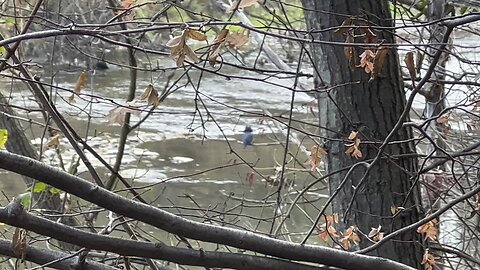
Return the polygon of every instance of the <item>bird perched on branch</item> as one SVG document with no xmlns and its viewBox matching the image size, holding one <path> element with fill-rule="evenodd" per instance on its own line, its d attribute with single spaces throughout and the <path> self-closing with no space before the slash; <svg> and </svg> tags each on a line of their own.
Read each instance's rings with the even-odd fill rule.
<svg viewBox="0 0 480 270">
<path fill-rule="evenodd" d="M 246 126 L 244 132 L 242 140 L 243 148 L 245 149 L 248 145 L 252 145 L 253 139 L 253 131 L 251 127 L 250 126 Z"/>
</svg>

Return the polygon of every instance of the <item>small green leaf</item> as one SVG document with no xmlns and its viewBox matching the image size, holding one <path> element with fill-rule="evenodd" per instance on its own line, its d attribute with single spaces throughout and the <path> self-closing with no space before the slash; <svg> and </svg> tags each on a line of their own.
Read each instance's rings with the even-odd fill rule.
<svg viewBox="0 0 480 270">
<path fill-rule="evenodd" d="M 10 23 L 11 25 L 15 24 L 15 18 L 11 17 L 5 19 L 5 24 L 9 25 Z"/>
<path fill-rule="evenodd" d="M 463 15 L 467 12 L 468 8 L 468 6 L 463 6 L 460 10 L 460 14 Z"/>
<path fill-rule="evenodd" d="M 5 129 L 0 129 L 0 149 L 6 148 L 5 147 L 5 145 L 8 139 L 8 131 Z"/>
<path fill-rule="evenodd" d="M 0 48 L 0 55 L 2 55 L 2 56 L 6 54 L 6 50 L 2 45 Z"/>
<path fill-rule="evenodd" d="M 38 193 L 43 191 L 46 190 L 47 185 L 45 183 L 41 182 L 37 182 L 37 184 L 36 182 L 33 188 L 33 192 L 35 193 Z"/>
<path fill-rule="evenodd" d="M 20 202 L 25 209 L 28 209 L 30 205 L 31 201 L 31 194 L 30 192 L 26 192 L 18 195 L 17 199 L 20 199 Z"/>
<path fill-rule="evenodd" d="M 54 187 L 51 187 L 49 190 L 50 193 L 55 195 L 60 193 L 61 192 L 63 191 Z"/>
</svg>

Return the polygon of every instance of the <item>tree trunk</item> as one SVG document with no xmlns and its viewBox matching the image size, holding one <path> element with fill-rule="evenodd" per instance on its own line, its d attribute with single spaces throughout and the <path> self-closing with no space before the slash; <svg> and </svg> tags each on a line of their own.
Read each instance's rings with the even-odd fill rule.
<svg viewBox="0 0 480 270">
<path fill-rule="evenodd" d="M 389 48 L 385 62 L 379 76 L 372 80 L 362 68 L 351 69 L 344 52 L 344 47 L 325 44 L 312 44 L 311 50 L 316 72 L 316 88 L 338 86 L 328 92 L 324 91 L 318 94 L 320 134 L 329 138 L 325 143 L 328 152 L 327 168 L 329 172 L 351 166 L 359 161 L 345 153 L 346 148 L 344 144 L 351 131 L 358 130 L 361 141 L 382 142 L 394 126 L 405 107 L 406 100 L 401 77 L 396 48 Z M 373 167 L 365 180 L 359 188 L 357 195 L 353 197 L 354 190 L 353 186 L 357 186 L 366 171 L 362 166 L 356 168 L 332 203 L 332 212 L 339 214 L 342 231 L 349 226 L 354 225 L 365 234 L 380 225 L 386 234 L 399 229 L 416 221 L 421 217 L 418 209 L 420 200 L 418 186 L 412 187 L 417 166 L 417 160 L 411 157 L 397 158 L 384 158 L 388 156 L 415 153 L 415 146 L 410 142 L 389 145 L 382 159 Z M 318 30 L 340 26 L 344 20 L 353 15 L 368 21 L 369 25 L 392 26 L 392 20 L 386 0 L 369 0 L 350 1 L 346 0 L 303 0 L 308 30 Z M 370 254 L 392 259 L 419 268 L 423 252 L 421 245 L 421 236 L 413 230 L 401 235 L 394 241 L 387 243 Z M 314 40 L 345 42 L 345 35 L 332 30 L 312 32 Z M 359 146 L 363 156 L 360 160 L 368 160 L 377 156 L 379 144 L 370 143 Z M 346 175 L 345 171 L 329 177 L 330 193 L 336 190 Z M 375 31 L 379 41 L 385 40 L 386 44 L 394 42 L 393 34 L 387 30 Z M 394 137 L 392 141 L 400 141 L 412 138 L 411 129 L 402 128 Z M 391 209 L 402 205 L 406 209 L 392 218 Z M 366 247 L 372 243 L 362 236 L 360 247 Z M 359 64 L 358 56 L 365 49 L 357 46 L 355 63 Z M 352 198 L 353 204 L 345 221 L 345 213 Z M 363 38 L 356 38 L 354 42 L 363 43 Z M 360 24 L 362 20 L 355 20 L 355 24 Z M 355 34 L 362 34 L 357 28 Z"/>
<path fill-rule="evenodd" d="M 6 129 L 9 133 L 7 142 L 5 146 L 8 151 L 14 153 L 26 156 L 32 158 L 37 158 L 37 154 L 30 143 L 23 130 L 15 118 L 15 114 L 8 104 L 9 103 L 7 99 L 1 92 L 0 94 L 0 129 Z M 31 178 L 25 177 L 24 180 L 28 187 L 34 182 Z"/>
<path fill-rule="evenodd" d="M 424 86 L 427 91 L 425 97 L 426 103 L 424 113 L 424 117 L 428 119 L 432 117 L 439 116 L 446 107 L 445 98 L 445 86 L 443 83 L 435 82 L 433 83 L 428 83 Z M 433 24 L 429 26 L 429 44 L 427 58 L 427 65 L 431 64 L 432 58 L 431 56 L 435 54 L 440 46 L 439 43 L 442 43 L 442 38 L 445 34 L 447 27 L 440 24 Z M 428 4 L 427 18 L 430 22 L 438 20 L 446 16 L 446 0 L 433 0 Z M 437 145 L 436 146 L 442 149 L 446 149 L 445 138 L 441 137 L 442 131 L 447 125 L 432 121 L 427 127 L 427 133 Z M 439 60 L 431 77 L 432 80 L 446 80 L 446 66 L 449 56 L 448 52 L 441 55 Z M 429 154 L 437 149 L 430 143 L 427 150 L 427 154 Z M 439 167 L 443 170 L 445 170 L 445 164 Z M 440 151 L 437 151 L 437 154 L 444 154 Z M 431 198 L 431 201 L 434 201 L 438 198 Z"/>
</svg>

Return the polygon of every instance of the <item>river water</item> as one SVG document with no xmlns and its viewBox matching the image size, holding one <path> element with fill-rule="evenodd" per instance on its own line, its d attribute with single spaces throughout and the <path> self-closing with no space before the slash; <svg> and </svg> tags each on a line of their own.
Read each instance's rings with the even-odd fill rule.
<svg viewBox="0 0 480 270">
<path fill-rule="evenodd" d="M 197 220 L 221 223 L 230 223 L 234 226 L 269 233 L 276 196 L 272 196 L 279 186 L 266 183 L 260 176 L 250 177 L 253 170 L 244 164 L 242 160 L 253 165 L 258 172 L 273 179 L 278 175 L 283 156 L 284 130 L 260 115 L 266 112 L 287 118 L 290 108 L 291 92 L 281 87 L 259 81 L 260 76 L 256 75 L 253 80 L 228 79 L 192 70 L 189 74 L 194 83 L 202 76 L 202 80 L 197 93 L 190 85 L 176 89 L 138 129 L 134 130 L 129 136 L 120 173 L 136 187 L 146 187 L 139 190 L 143 197 L 152 204 Z M 119 139 L 120 125 L 107 123 L 106 115 L 118 104 L 124 104 L 129 85 L 128 70 L 120 68 L 111 68 L 106 71 L 98 71 L 89 77 L 89 83 L 81 92 L 92 96 L 76 97 L 74 103 L 67 102 L 71 92 L 51 88 L 59 110 L 83 138 L 88 133 L 88 143 L 110 164 L 114 163 Z M 285 176 L 288 182 L 293 184 L 286 190 L 285 201 L 293 199 L 302 188 L 315 179 L 307 166 L 308 156 L 291 141 L 289 150 L 296 155 L 297 160 L 290 160 Z M 303 199 L 317 201 L 312 204 L 300 204 L 301 211 L 293 211 L 284 228 L 296 239 L 301 239 L 301 235 L 294 235 L 307 231 L 311 224 L 302 212 L 314 215 L 322 203 L 326 190 L 320 184 L 314 191 L 307 193 Z M 11 103 L 36 109 L 33 97 L 24 85 L 3 78 L 2 83 L 4 94 L 12 98 Z M 1 171 L 0 187 L 9 199 L 25 192 L 25 187 L 20 177 Z M 305 105 L 313 99 L 304 93 L 297 93 L 294 102 L 294 119 L 315 123 L 315 117 Z M 151 83 L 161 92 L 167 76 L 162 72 L 139 72 L 137 96 Z M 53 85 L 73 90 L 80 70 L 69 72 L 63 71 L 56 73 Z M 40 147 L 43 128 L 23 122 L 34 146 Z M 254 129 L 254 145 L 243 149 L 240 141 L 244 128 L 248 125 Z M 67 169 L 74 154 L 66 139 L 61 137 L 60 149 Z M 58 166 L 58 158 L 54 150 L 45 150 L 43 161 Z M 102 179 L 108 179 L 108 173 L 94 157 L 87 152 L 89 159 L 98 170 Z M 237 76 L 253 76 L 247 72 L 242 72 L 225 66 L 220 72 Z M 270 83 L 292 87 L 293 80 L 269 78 Z M 40 113 L 32 112 L 22 116 L 42 122 Z M 90 179 L 85 166 L 80 165 L 78 175 Z M 310 139 L 299 137 L 304 147 L 308 148 L 314 144 Z M 294 126 L 314 132 L 314 128 L 297 124 Z M 134 123 L 148 113 L 143 112 L 140 117 L 131 115 Z M 175 63 L 170 58 L 161 60 L 171 66 Z M 183 73 L 179 70 L 174 75 L 174 80 Z M 204 104 L 195 99 L 198 92 Z M 2 205 L 6 205 L 6 198 L 1 198 Z M 43 76 L 48 79 L 48 70 Z M 119 185 L 116 190 L 124 188 Z"/>
<path fill-rule="evenodd" d="M 275 194 L 278 186 L 268 184 L 257 176 L 249 179 L 252 169 L 242 163 L 242 159 L 246 162 L 255 165 L 256 170 L 264 175 L 274 178 L 283 159 L 283 147 L 277 141 L 285 142 L 284 130 L 280 130 L 272 121 L 260 116 L 264 111 L 287 118 L 290 108 L 291 92 L 281 87 L 262 82 L 261 77 L 224 66 L 220 72 L 233 76 L 250 76 L 256 80 L 227 79 L 223 77 L 191 70 L 189 75 L 194 84 L 202 76 L 198 93 L 191 85 L 179 88 L 166 99 L 142 125 L 129 136 L 120 173 L 136 187 L 145 187 L 140 193 L 152 204 L 192 219 L 220 224 L 229 223 L 233 226 L 269 233 L 271 218 L 274 214 Z M 71 93 L 61 90 L 52 89 L 58 109 L 82 137 L 88 133 L 88 143 L 112 165 L 114 161 L 119 139 L 120 125 L 107 123 L 106 114 L 118 104 L 124 105 L 129 86 L 128 69 L 112 68 L 103 72 L 96 72 L 82 92 L 91 94 L 95 97 L 84 96 L 72 104 L 67 102 Z M 308 200 L 318 200 L 311 204 L 299 204 L 300 209 L 292 211 L 283 233 L 288 232 L 296 242 L 312 225 L 304 213 L 314 216 L 323 205 L 326 192 L 322 184 L 304 197 Z M 298 191 L 316 178 L 307 170 L 301 170 L 309 158 L 301 151 L 297 151 L 298 145 L 291 143 L 290 151 L 297 154 L 297 161 L 291 161 L 286 176 L 293 183 L 285 197 L 287 202 L 295 197 Z M 34 108 L 36 104 L 26 86 L 1 78 L 2 92 L 12 98 L 12 104 Z M 5 195 L 0 198 L 0 204 L 5 205 L 7 200 L 27 191 L 21 177 L 1 171 L 0 187 Z M 139 72 L 137 97 L 151 82 L 160 92 L 168 76 L 162 72 Z M 307 104 L 313 99 L 306 94 L 296 93 L 294 105 L 294 117 L 314 124 L 316 117 L 310 113 Z M 71 71 L 61 71 L 56 74 L 53 85 L 73 89 L 80 70 Z M 448 100 L 451 105 L 466 101 L 471 91 L 467 86 L 457 86 L 449 92 Z M 252 126 L 255 136 L 254 145 L 243 149 L 239 141 L 246 125 Z M 42 128 L 23 122 L 27 133 L 36 147 L 40 147 Z M 74 154 L 66 139 L 62 137 L 60 147 L 64 161 L 68 164 Z M 46 150 L 42 160 L 56 166 L 59 162 L 54 150 Z M 107 179 L 109 174 L 92 155 L 86 154 L 99 171 L 102 178 Z M 147 226 L 146 230 L 163 241 L 176 241 L 169 236 Z M 291 79 L 268 78 L 268 82 L 289 87 L 293 84 Z M 449 63 L 449 70 L 459 72 L 465 69 L 459 61 L 452 59 Z M 476 60 L 472 41 L 467 40 L 470 46 L 463 51 L 472 61 Z M 462 121 L 452 121 L 453 129 L 465 131 L 465 126 Z M 159 60 L 165 67 L 171 67 L 175 64 L 171 59 L 164 58 Z M 41 121 L 40 113 L 32 112 L 22 116 Z M 78 175 L 89 179 L 86 168 L 81 164 Z M 423 108 L 423 98 L 418 97 L 413 105 L 418 109 Z M 307 149 L 313 145 L 312 140 L 299 137 Z M 106 213 L 101 213 L 98 223 L 104 224 Z M 181 76 L 183 70 L 177 70 L 173 79 Z M 319 244 L 320 240 L 312 237 L 309 242 Z M 50 72 L 45 70 L 44 78 L 47 83 Z M 141 119 L 132 115 L 133 123 Z M 315 132 L 311 127 L 297 126 Z M 207 110 L 196 97 L 200 97 Z M 205 121 L 202 125 L 199 113 Z M 116 190 L 122 190 L 123 186 L 117 186 Z M 267 64 L 266 68 L 275 68 Z"/>
</svg>

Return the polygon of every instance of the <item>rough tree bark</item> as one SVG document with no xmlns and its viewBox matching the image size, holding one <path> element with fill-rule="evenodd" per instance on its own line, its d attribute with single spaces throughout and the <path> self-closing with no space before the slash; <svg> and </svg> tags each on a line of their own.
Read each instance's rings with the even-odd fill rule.
<svg viewBox="0 0 480 270">
<path fill-rule="evenodd" d="M 328 152 L 327 171 L 333 171 L 353 165 L 359 161 L 345 154 L 346 147 L 342 141 L 346 139 L 351 131 L 358 129 L 361 141 L 382 141 L 392 129 L 405 107 L 406 100 L 401 78 L 397 52 L 390 47 L 380 76 L 372 81 L 362 68 L 350 69 L 342 46 L 335 46 L 324 44 L 312 44 L 311 50 L 316 71 L 316 88 L 338 86 L 327 92 L 318 93 L 319 112 L 319 122 L 323 135 L 332 139 L 325 142 Z M 421 216 L 418 209 L 419 203 L 419 190 L 417 186 L 412 188 L 413 176 L 417 169 L 417 160 L 413 158 L 384 158 L 390 155 L 415 154 L 415 148 L 409 141 L 390 145 L 381 159 L 372 169 L 353 198 L 354 189 L 365 174 L 365 166 L 358 166 L 349 177 L 339 193 L 332 202 L 332 211 L 340 216 L 341 229 L 354 224 L 363 232 L 367 234 L 371 229 L 381 225 L 384 232 L 389 233 L 417 221 Z M 372 26 L 392 26 L 392 20 L 386 0 L 367 0 L 351 1 L 345 0 L 302 0 L 305 11 L 307 26 L 310 30 L 319 30 L 340 26 L 345 19 L 351 16 L 358 16 L 369 21 Z M 422 254 L 421 239 L 419 234 L 412 230 L 369 254 L 389 258 L 419 268 Z M 312 36 L 317 40 L 326 41 L 345 42 L 345 36 L 332 30 L 312 32 Z M 379 144 L 362 144 L 363 161 L 376 157 Z M 329 177 L 330 192 L 336 190 L 346 175 L 346 171 Z M 384 40 L 386 44 L 395 42 L 391 31 L 375 31 L 380 41 Z M 394 136 L 393 141 L 407 140 L 412 137 L 411 130 L 403 128 Z M 406 210 L 392 218 L 391 206 L 403 206 Z M 365 247 L 372 244 L 363 237 L 359 247 Z M 350 200 L 354 200 L 349 215 L 345 216 Z M 356 47 L 357 63 L 362 49 Z M 357 38 L 355 42 L 363 42 L 363 38 Z"/>
</svg>

